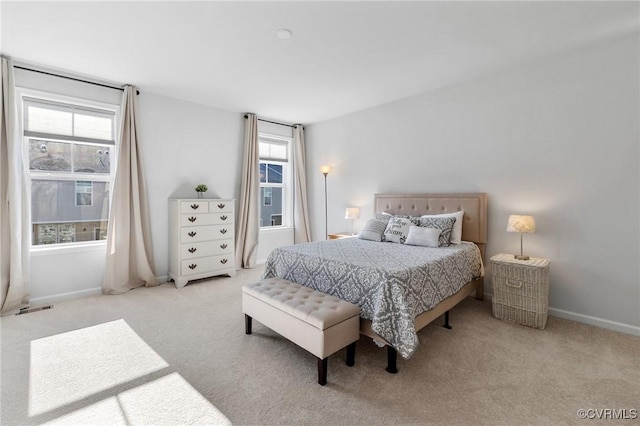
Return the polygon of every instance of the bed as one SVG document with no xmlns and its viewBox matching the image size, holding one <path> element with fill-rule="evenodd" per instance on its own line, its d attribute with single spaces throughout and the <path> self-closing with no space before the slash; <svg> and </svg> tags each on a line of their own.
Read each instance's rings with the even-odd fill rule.
<svg viewBox="0 0 640 426">
<path fill-rule="evenodd" d="M 384 243 L 352 238 L 315 242 L 279 248 L 271 253 L 266 263 L 264 277 L 280 277 L 357 304 L 362 309 L 360 333 L 374 339 L 377 344 L 387 346 L 388 361 L 387 372 L 397 373 L 396 361 L 398 352 L 407 360 L 418 347 L 418 331 L 445 313 L 448 326 L 448 311 L 474 291 L 477 299 L 483 299 L 483 262 L 486 239 L 487 197 L 485 193 L 448 193 L 444 194 L 376 194 L 374 198 L 374 213 L 415 216 L 451 213 L 464 210 L 462 229 L 462 244 L 436 248 L 419 247 L 394 243 Z"/>
</svg>

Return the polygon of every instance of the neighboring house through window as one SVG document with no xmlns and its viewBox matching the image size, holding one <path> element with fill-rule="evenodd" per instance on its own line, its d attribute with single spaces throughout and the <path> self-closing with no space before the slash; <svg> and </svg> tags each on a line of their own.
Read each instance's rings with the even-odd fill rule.
<svg viewBox="0 0 640 426">
<path fill-rule="evenodd" d="M 291 188 L 290 147 L 291 142 L 290 138 L 261 133 L 259 133 L 260 175 L 260 227 L 291 226 L 292 192 Z"/>
<path fill-rule="evenodd" d="M 109 209 L 110 189 L 113 177 L 115 157 L 115 127 L 117 110 L 113 106 L 88 104 L 80 100 L 72 100 L 47 94 L 41 97 L 25 93 L 22 97 L 24 128 L 24 149 L 31 189 L 32 245 L 60 244 L 99 240 L 106 238 Z"/>
</svg>

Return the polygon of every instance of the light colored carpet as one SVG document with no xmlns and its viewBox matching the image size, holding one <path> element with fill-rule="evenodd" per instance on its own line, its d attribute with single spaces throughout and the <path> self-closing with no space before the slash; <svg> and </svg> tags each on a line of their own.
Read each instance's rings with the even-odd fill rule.
<svg viewBox="0 0 640 426">
<path fill-rule="evenodd" d="M 439 320 L 419 332 L 421 346 L 410 360 L 398 359 L 398 375 L 385 373 L 386 352 L 364 337 L 358 342 L 355 368 L 346 367 L 344 350 L 329 358 L 328 383 L 323 387 L 317 384 L 316 358 L 254 321 L 254 335 L 245 336 L 241 302 L 241 284 L 258 280 L 262 270 L 241 270 L 236 278 L 220 277 L 176 289 L 172 284 L 134 290 L 120 296 L 99 296 L 56 303 L 53 309 L 1 319 L 1 424 L 6 425 L 41 424 L 216 424 L 230 422 L 237 425 L 282 424 L 302 425 L 477 424 L 580 424 L 578 409 L 622 409 L 628 418 L 640 412 L 640 338 L 552 317 L 543 331 L 493 319 L 490 302 L 467 299 L 451 311 L 452 330 L 445 330 Z"/>
</svg>

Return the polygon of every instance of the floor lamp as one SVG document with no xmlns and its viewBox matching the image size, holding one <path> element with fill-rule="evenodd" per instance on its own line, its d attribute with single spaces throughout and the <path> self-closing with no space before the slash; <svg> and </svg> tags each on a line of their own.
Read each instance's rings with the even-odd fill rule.
<svg viewBox="0 0 640 426">
<path fill-rule="evenodd" d="M 325 239 L 328 239 L 328 214 L 327 191 L 327 176 L 330 171 L 331 171 L 331 167 L 329 166 L 321 166 L 320 169 L 321 172 L 324 176 L 324 194 L 325 216 Z"/>
</svg>

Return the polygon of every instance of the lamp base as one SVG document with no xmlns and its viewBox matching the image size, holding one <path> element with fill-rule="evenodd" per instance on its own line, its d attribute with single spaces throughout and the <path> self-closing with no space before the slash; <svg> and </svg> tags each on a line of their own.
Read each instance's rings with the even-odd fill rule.
<svg viewBox="0 0 640 426">
<path fill-rule="evenodd" d="M 531 258 L 527 255 L 514 255 L 514 258 L 518 260 L 528 260 Z"/>
</svg>

